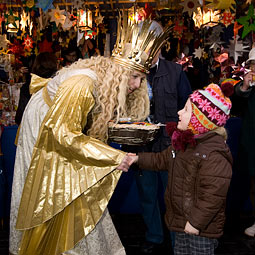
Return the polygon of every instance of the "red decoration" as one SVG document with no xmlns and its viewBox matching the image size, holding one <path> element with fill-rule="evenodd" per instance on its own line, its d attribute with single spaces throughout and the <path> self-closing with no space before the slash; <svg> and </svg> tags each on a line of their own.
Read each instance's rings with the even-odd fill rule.
<svg viewBox="0 0 255 255">
<path fill-rule="evenodd" d="M 53 52 L 52 45 L 53 43 L 52 42 L 48 42 L 47 39 L 44 39 L 41 43 L 37 44 L 39 45 L 39 50 L 40 54 L 42 52 Z"/>
<path fill-rule="evenodd" d="M 23 45 L 25 46 L 24 49 L 30 51 L 32 50 L 33 46 L 33 42 L 32 38 L 27 35 L 24 39 Z"/>
<path fill-rule="evenodd" d="M 10 53 L 11 51 L 15 56 L 17 58 L 23 55 L 24 55 L 24 48 L 22 44 L 16 39 L 14 39 L 14 42 L 10 44 L 9 49 Z"/>
</svg>

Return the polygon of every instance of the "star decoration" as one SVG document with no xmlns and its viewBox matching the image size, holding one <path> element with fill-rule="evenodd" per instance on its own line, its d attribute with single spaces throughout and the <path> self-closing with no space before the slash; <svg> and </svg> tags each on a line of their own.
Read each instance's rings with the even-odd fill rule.
<svg viewBox="0 0 255 255">
<path fill-rule="evenodd" d="M 14 39 L 14 42 L 10 44 L 9 48 L 10 52 L 12 52 L 17 58 L 21 56 L 22 55 L 24 55 L 24 48 L 20 43 L 18 40 Z"/>
<path fill-rule="evenodd" d="M 199 48 L 194 50 L 196 51 L 193 53 L 193 54 L 195 58 L 201 59 L 205 52 L 204 53 L 204 49 L 199 46 Z"/>
<path fill-rule="evenodd" d="M 53 0 L 41 0 L 37 1 L 36 5 L 37 7 L 42 9 L 43 11 L 44 12 L 45 12 L 49 9 L 54 9 L 54 7 L 52 3 L 53 3 Z"/>
<path fill-rule="evenodd" d="M 24 49 L 30 51 L 32 50 L 33 46 L 33 42 L 32 38 L 27 35 L 24 39 L 23 46 L 24 44 Z"/>
<path fill-rule="evenodd" d="M 6 50 L 8 46 L 8 44 L 11 42 L 7 40 L 6 34 L 2 35 L 0 35 L 0 48 L 2 48 Z"/>
<path fill-rule="evenodd" d="M 13 14 L 12 8 L 11 10 L 10 8 L 9 14 L 4 14 L 5 18 L 7 19 L 6 24 L 6 25 L 11 24 L 16 28 L 17 28 L 17 26 L 16 21 L 20 20 L 20 18 L 14 15 Z"/>
<path fill-rule="evenodd" d="M 250 50 L 246 49 L 250 47 L 245 45 L 244 45 L 242 41 L 238 41 L 239 37 L 238 34 L 236 38 L 237 39 L 230 40 L 230 44 L 228 48 L 229 55 L 234 58 L 234 62 L 236 65 L 238 58 L 238 57 L 243 55 L 243 52 L 247 52 Z"/>
<path fill-rule="evenodd" d="M 79 10 L 77 9 L 82 9 L 83 7 L 83 3 L 84 5 L 83 1 L 78 0 L 74 0 L 76 1 L 73 1 L 73 8 Z"/>
<path fill-rule="evenodd" d="M 231 10 L 235 11 L 235 7 L 236 3 L 235 0 L 207 0 L 207 2 L 210 2 L 206 7 L 214 9 L 222 10 L 223 9 L 227 10 L 229 9 L 233 9 Z"/>
<path fill-rule="evenodd" d="M 64 24 L 62 26 L 63 30 L 65 31 L 70 29 L 73 25 L 73 21 L 70 20 L 71 15 L 69 15 L 71 14 L 67 12 L 66 14 L 66 18 Z"/>
<path fill-rule="evenodd" d="M 181 3 L 179 4 L 181 5 L 185 8 L 183 8 L 183 12 L 188 12 L 188 13 L 191 18 L 193 11 L 194 13 L 197 9 L 197 8 L 201 6 L 199 2 L 197 1 L 199 0 L 185 0 Z"/>
<path fill-rule="evenodd" d="M 25 12 L 23 9 L 23 12 L 21 16 L 21 18 L 20 25 L 21 25 L 20 29 L 23 31 L 25 31 L 25 29 L 27 25 L 29 17 Z"/>
<path fill-rule="evenodd" d="M 45 39 L 40 43 L 38 44 L 39 48 L 39 52 L 41 53 L 42 52 L 53 52 L 52 45 L 53 43 L 52 42 L 48 42 L 47 39 Z"/>
<path fill-rule="evenodd" d="M 49 12 L 50 18 L 50 22 L 55 22 L 56 24 L 57 27 L 60 23 L 61 24 L 63 25 L 65 21 L 65 17 L 66 18 L 64 14 L 65 10 L 60 10 L 58 6 L 57 7 L 56 9 L 51 9 Z"/>
<path fill-rule="evenodd" d="M 97 26 L 102 23 L 103 23 L 104 16 L 103 18 L 103 15 L 102 17 L 100 13 L 95 19 L 95 22 Z"/>
<path fill-rule="evenodd" d="M 247 0 L 246 3 L 247 5 L 252 3 L 250 2 L 253 0 Z"/>
<path fill-rule="evenodd" d="M 188 28 L 186 26 L 185 28 L 183 21 L 181 20 L 177 20 L 175 23 L 175 25 L 173 29 L 173 34 L 174 38 L 178 38 L 180 39 L 182 37 L 183 33 L 184 30 Z"/>
<path fill-rule="evenodd" d="M 188 71 L 189 66 L 191 68 L 193 68 L 192 60 L 192 56 L 190 56 L 186 57 L 184 53 L 182 53 L 181 56 L 180 60 L 178 57 L 176 64 L 177 63 L 181 65 L 182 65 L 182 69 L 185 71 Z"/>
<path fill-rule="evenodd" d="M 243 25 L 239 25 L 237 21 L 235 21 L 234 26 L 234 30 L 233 28 L 234 32 L 234 37 L 235 39 L 238 34 L 239 29 L 243 27 Z"/>
<path fill-rule="evenodd" d="M 220 22 L 224 24 L 226 28 L 227 27 L 231 24 L 234 23 L 235 18 L 235 14 L 230 12 L 228 9 L 227 11 L 226 11 L 222 13 L 222 18 Z"/>
<path fill-rule="evenodd" d="M 248 10 L 248 14 L 245 16 L 241 17 L 238 19 L 237 20 L 239 23 L 243 25 L 242 39 L 248 34 L 252 31 L 255 31 L 255 23 L 254 6 L 252 5 L 250 5 Z"/>
</svg>

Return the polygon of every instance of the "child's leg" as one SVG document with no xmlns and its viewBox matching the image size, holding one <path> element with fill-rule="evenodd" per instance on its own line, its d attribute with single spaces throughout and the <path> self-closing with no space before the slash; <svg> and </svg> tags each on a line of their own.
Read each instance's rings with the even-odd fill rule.
<svg viewBox="0 0 255 255">
<path fill-rule="evenodd" d="M 190 250 L 190 254 L 195 255 L 214 255 L 214 251 L 217 247 L 218 246 L 218 242 L 217 239 L 208 238 L 199 236 L 192 235 L 188 235 L 187 233 L 189 242 Z"/>
<path fill-rule="evenodd" d="M 191 255 L 191 253 L 189 249 L 189 244 L 188 235 L 184 233 L 180 232 L 175 232 L 175 236 L 174 253 L 176 255 Z"/>
</svg>

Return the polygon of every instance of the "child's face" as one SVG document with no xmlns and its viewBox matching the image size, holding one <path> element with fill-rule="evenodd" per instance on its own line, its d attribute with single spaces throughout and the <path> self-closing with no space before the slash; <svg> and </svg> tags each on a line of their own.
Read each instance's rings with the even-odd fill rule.
<svg viewBox="0 0 255 255">
<path fill-rule="evenodd" d="M 188 125 L 190 121 L 192 113 L 192 106 L 190 100 L 191 99 L 188 99 L 183 109 L 179 111 L 178 110 L 179 120 L 177 127 L 179 130 L 183 130 L 184 131 L 188 129 Z"/>
</svg>

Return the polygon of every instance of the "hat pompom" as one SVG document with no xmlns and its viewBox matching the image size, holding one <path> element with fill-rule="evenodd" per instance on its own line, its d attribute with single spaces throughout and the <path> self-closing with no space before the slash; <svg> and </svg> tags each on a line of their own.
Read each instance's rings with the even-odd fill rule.
<svg viewBox="0 0 255 255">
<path fill-rule="evenodd" d="M 221 89 L 224 95 L 224 96 L 229 97 L 234 93 L 234 87 L 232 83 L 230 82 L 226 82 L 221 84 Z"/>
<path fill-rule="evenodd" d="M 167 133 L 169 136 L 170 137 L 171 137 L 174 131 L 177 130 L 177 123 L 175 122 L 167 122 L 166 125 L 166 129 Z"/>
</svg>

